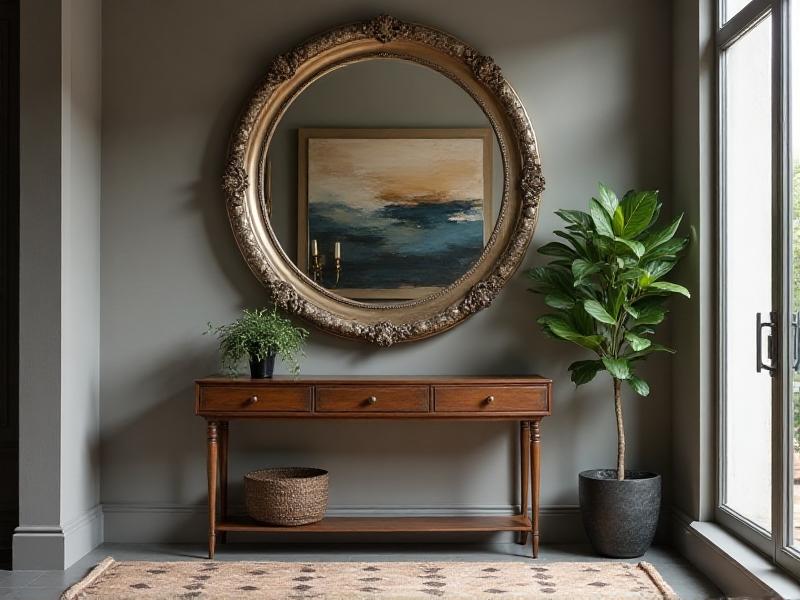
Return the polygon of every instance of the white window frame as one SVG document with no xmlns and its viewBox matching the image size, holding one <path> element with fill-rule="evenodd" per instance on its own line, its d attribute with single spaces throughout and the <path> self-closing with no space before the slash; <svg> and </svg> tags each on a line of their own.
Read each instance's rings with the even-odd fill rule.
<svg viewBox="0 0 800 600">
<path fill-rule="evenodd" d="M 788 330 L 791 301 L 791 158 L 789 123 L 789 20 L 790 0 L 752 0 L 724 23 L 725 0 L 717 2 L 717 28 L 715 38 L 715 50 L 717 69 L 716 91 L 717 177 L 717 293 L 720 309 L 717 321 L 717 378 L 718 401 L 717 454 L 717 493 L 715 507 L 715 517 L 718 523 L 771 558 L 775 563 L 800 577 L 800 552 L 793 548 L 792 518 L 793 468 L 790 451 L 792 442 L 791 366 Z M 767 531 L 724 505 L 726 464 L 725 447 L 725 399 L 726 395 L 725 350 L 725 210 L 725 75 L 724 52 L 769 14 L 772 20 L 772 92 L 773 240 L 773 308 L 777 324 L 773 333 L 776 373 L 773 379 L 772 410 L 772 528 Z"/>
</svg>

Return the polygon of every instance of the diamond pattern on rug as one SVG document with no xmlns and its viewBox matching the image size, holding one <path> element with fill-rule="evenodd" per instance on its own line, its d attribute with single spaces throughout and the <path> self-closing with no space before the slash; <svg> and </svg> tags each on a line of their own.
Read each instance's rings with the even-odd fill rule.
<svg viewBox="0 0 800 600">
<path fill-rule="evenodd" d="M 546 565 L 531 565 L 531 559 L 505 562 L 452 562 L 420 563 L 416 562 L 368 563 L 333 562 L 321 563 L 264 562 L 142 562 L 134 561 L 116 562 L 108 557 L 81 582 L 64 593 L 61 600 L 160 600 L 167 598 L 230 600 L 249 597 L 262 599 L 377 600 L 411 600 L 422 598 L 480 599 L 484 598 L 576 600 L 586 599 L 643 600 L 672 600 L 678 598 L 653 567 L 646 563 L 632 564 L 615 562 L 597 563 L 550 563 Z"/>
</svg>

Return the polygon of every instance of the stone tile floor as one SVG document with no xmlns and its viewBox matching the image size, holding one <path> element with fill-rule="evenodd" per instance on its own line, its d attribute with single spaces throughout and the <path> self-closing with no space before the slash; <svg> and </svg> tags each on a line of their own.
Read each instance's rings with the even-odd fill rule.
<svg viewBox="0 0 800 600">
<path fill-rule="evenodd" d="M 479 561 L 532 560 L 527 553 L 530 547 L 513 544 L 372 544 L 272 544 L 240 543 L 224 545 L 217 553 L 217 560 L 278 561 Z M 120 560 L 174 561 L 207 559 L 203 545 L 133 544 L 109 544 L 98 547 L 66 571 L 0 571 L 0 600 L 57 600 L 63 590 L 79 580 L 97 563 L 108 555 Z M 683 600 L 718 598 L 722 595 L 709 580 L 670 548 L 654 547 L 641 559 L 634 559 L 627 562 L 644 560 L 653 564 Z M 543 546 L 538 560 L 543 562 L 592 561 L 610 560 L 595 557 L 587 546 L 554 546 Z"/>
</svg>

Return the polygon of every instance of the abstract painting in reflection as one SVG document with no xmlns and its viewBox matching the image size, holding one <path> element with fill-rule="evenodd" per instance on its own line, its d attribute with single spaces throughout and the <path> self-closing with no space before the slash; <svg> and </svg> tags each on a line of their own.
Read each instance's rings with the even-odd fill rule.
<svg viewBox="0 0 800 600">
<path fill-rule="evenodd" d="M 300 133 L 301 167 L 300 219 L 308 219 L 300 226 L 300 252 L 305 254 L 305 264 L 322 285 L 350 298 L 403 300 L 418 298 L 451 284 L 463 275 L 482 254 L 491 213 L 491 129 L 375 130 L 315 130 L 301 129 Z M 340 267 L 337 272 L 334 259 L 337 241 L 339 243 Z"/>
</svg>

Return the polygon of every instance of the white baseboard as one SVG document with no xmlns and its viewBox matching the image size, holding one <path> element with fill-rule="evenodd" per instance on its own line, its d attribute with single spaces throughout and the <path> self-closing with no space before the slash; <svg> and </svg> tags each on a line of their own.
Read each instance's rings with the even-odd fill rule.
<svg viewBox="0 0 800 600">
<path fill-rule="evenodd" d="M 103 543 L 104 537 L 104 523 L 102 506 L 99 504 L 69 522 L 63 527 L 64 537 L 64 569 L 70 566 L 96 547 Z"/>
<path fill-rule="evenodd" d="M 61 570 L 66 569 L 103 542 L 103 513 L 101 505 L 96 505 L 64 525 L 28 526 L 20 526 L 15 529 L 12 544 L 13 569 L 18 570 Z"/>
<path fill-rule="evenodd" d="M 12 565 L 14 570 L 59 570 L 64 569 L 64 534 L 62 528 L 57 526 L 20 526 L 15 529 L 12 542 Z"/>
<path fill-rule="evenodd" d="M 207 538 L 207 509 L 203 505 L 103 503 L 105 542 L 114 543 L 204 543 Z M 517 507 L 509 505 L 491 505 L 487 506 L 385 506 L 377 507 L 355 506 L 330 506 L 326 514 L 330 516 L 375 516 L 398 517 L 425 516 L 502 516 L 516 514 Z M 230 537 L 235 541 L 326 541 L 331 542 L 354 541 L 392 542 L 415 541 L 462 541 L 466 539 L 487 540 L 487 534 L 362 534 L 324 535 L 304 534 L 300 538 L 295 534 L 245 535 Z M 540 513 L 541 539 L 546 543 L 584 543 L 586 539 L 582 527 L 578 506 L 541 506 Z M 235 506 L 230 509 L 233 514 L 243 514 L 243 507 Z M 498 534 L 510 538 L 510 534 Z"/>
</svg>

